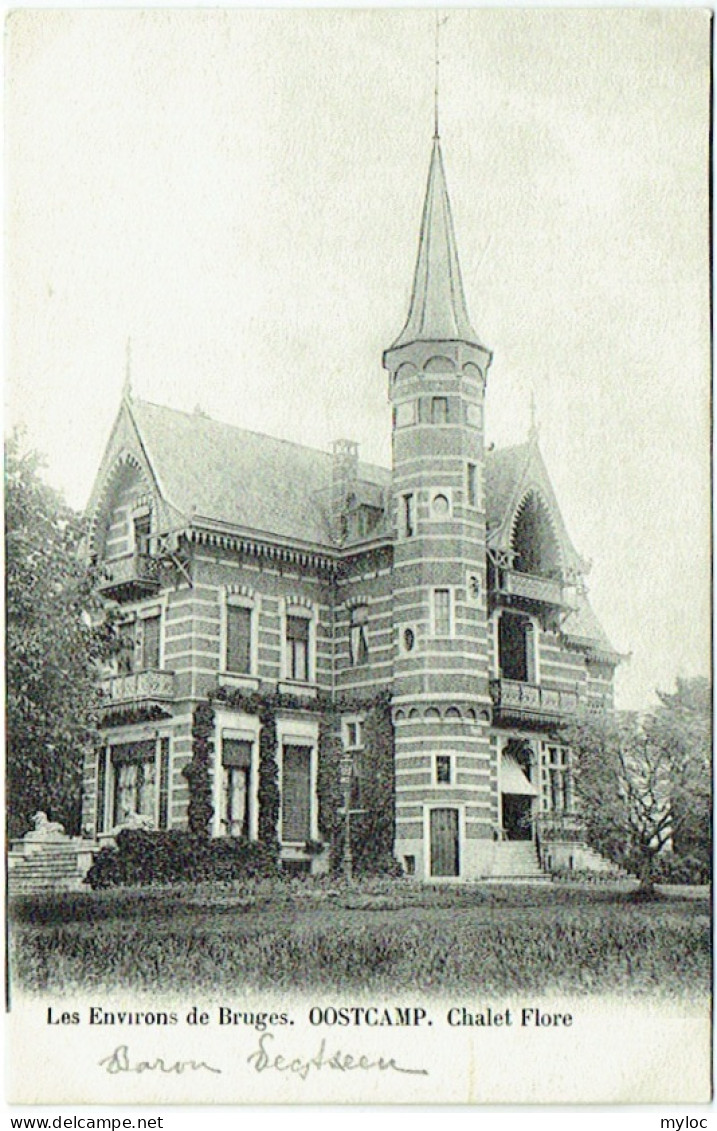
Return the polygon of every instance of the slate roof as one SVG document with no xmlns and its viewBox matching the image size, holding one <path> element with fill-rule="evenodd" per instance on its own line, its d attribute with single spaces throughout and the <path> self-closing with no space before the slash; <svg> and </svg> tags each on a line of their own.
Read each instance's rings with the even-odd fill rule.
<svg viewBox="0 0 717 1131">
<path fill-rule="evenodd" d="M 485 473 L 486 515 L 488 528 L 493 529 L 501 525 L 529 455 L 530 449 L 530 441 L 523 444 L 487 451 Z"/>
<path fill-rule="evenodd" d="M 331 454 L 223 423 L 197 412 L 190 414 L 135 399 L 130 406 L 142 442 L 165 500 L 187 520 L 207 519 L 212 523 L 240 527 L 303 543 L 330 545 L 329 510 L 332 462 Z M 359 496 L 377 497 L 391 482 L 390 470 L 359 462 Z"/>
<path fill-rule="evenodd" d="M 240 528 L 293 542 L 328 547 L 334 546 L 329 519 L 332 461 L 329 453 L 220 422 L 198 412 L 187 413 L 135 399 L 128 403 L 137 431 L 165 502 L 188 524 Z M 486 504 L 489 529 L 501 525 L 530 455 L 530 443 L 486 452 Z M 591 641 L 600 651 L 615 652 L 585 596 L 581 594 L 578 606 L 564 622 L 563 633 L 577 641 Z M 391 470 L 359 461 L 356 494 L 358 502 L 378 507 L 391 487 Z M 373 537 L 389 533 L 385 525 L 374 530 Z"/>
<path fill-rule="evenodd" d="M 616 651 L 602 627 L 587 598 L 584 594 L 579 594 L 577 600 L 577 606 L 564 621 L 562 625 L 562 634 L 574 641 L 589 641 L 597 650 L 616 655 Z"/>
<path fill-rule="evenodd" d="M 409 313 L 405 326 L 391 348 L 395 348 L 417 340 L 425 341 L 458 340 L 479 344 L 479 339 L 471 324 L 466 305 L 440 145 L 436 137 L 433 145 L 419 241 L 419 246 Z"/>
</svg>

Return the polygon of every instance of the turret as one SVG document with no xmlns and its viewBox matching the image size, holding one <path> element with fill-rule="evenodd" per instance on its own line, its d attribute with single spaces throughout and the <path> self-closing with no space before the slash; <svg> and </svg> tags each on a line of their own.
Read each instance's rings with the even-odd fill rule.
<svg viewBox="0 0 717 1131">
<path fill-rule="evenodd" d="M 394 669 L 394 715 L 396 742 L 397 854 L 407 869 L 428 878 L 485 874 L 489 841 L 498 818 L 497 791 L 488 734 L 490 715 L 486 582 L 486 540 L 483 415 L 485 380 L 492 355 L 481 343 L 468 315 L 440 145 L 434 138 L 411 299 L 405 326 L 382 360 L 389 373 L 393 420 L 393 479 L 395 530 L 393 579 L 396 646 Z"/>
</svg>

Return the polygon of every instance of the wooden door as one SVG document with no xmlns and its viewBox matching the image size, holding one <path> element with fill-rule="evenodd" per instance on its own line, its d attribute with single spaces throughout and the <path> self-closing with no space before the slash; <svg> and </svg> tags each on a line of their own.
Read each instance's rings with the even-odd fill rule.
<svg viewBox="0 0 717 1131">
<path fill-rule="evenodd" d="M 458 810 L 453 808 L 441 808 L 430 810 L 430 875 L 438 877 L 442 876 L 447 877 L 459 875 L 459 837 Z"/>
</svg>

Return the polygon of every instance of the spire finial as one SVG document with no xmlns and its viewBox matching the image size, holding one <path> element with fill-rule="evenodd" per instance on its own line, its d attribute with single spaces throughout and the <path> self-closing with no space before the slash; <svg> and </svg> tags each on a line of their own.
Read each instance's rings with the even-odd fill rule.
<svg viewBox="0 0 717 1131">
<path fill-rule="evenodd" d="M 126 352 L 125 375 L 122 392 L 123 399 L 130 400 L 132 395 L 131 380 L 131 338 L 128 336 L 126 344 Z"/>
<path fill-rule="evenodd" d="M 536 397 L 534 387 L 531 387 L 530 408 L 530 423 L 529 438 L 534 441 L 537 441 L 539 434 L 539 427 L 537 419 Z"/>
<path fill-rule="evenodd" d="M 440 56 L 440 28 L 448 19 L 447 15 L 441 19 L 439 15 L 439 9 L 435 9 L 435 74 L 434 97 L 434 140 L 438 140 L 440 136 L 439 129 L 439 78 Z"/>
</svg>

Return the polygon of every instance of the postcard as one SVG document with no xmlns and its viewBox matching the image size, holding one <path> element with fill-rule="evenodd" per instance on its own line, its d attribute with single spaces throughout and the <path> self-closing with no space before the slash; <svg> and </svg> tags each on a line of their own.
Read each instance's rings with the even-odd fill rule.
<svg viewBox="0 0 717 1131">
<path fill-rule="evenodd" d="M 711 13 L 694 9 L 128 9 L 16 10 L 7 15 L 8 399 L 14 429 L 7 439 L 8 891 L 8 1100 L 33 1105 L 443 1104 L 707 1104 L 711 1095 L 710 272 L 709 185 Z"/>
</svg>

